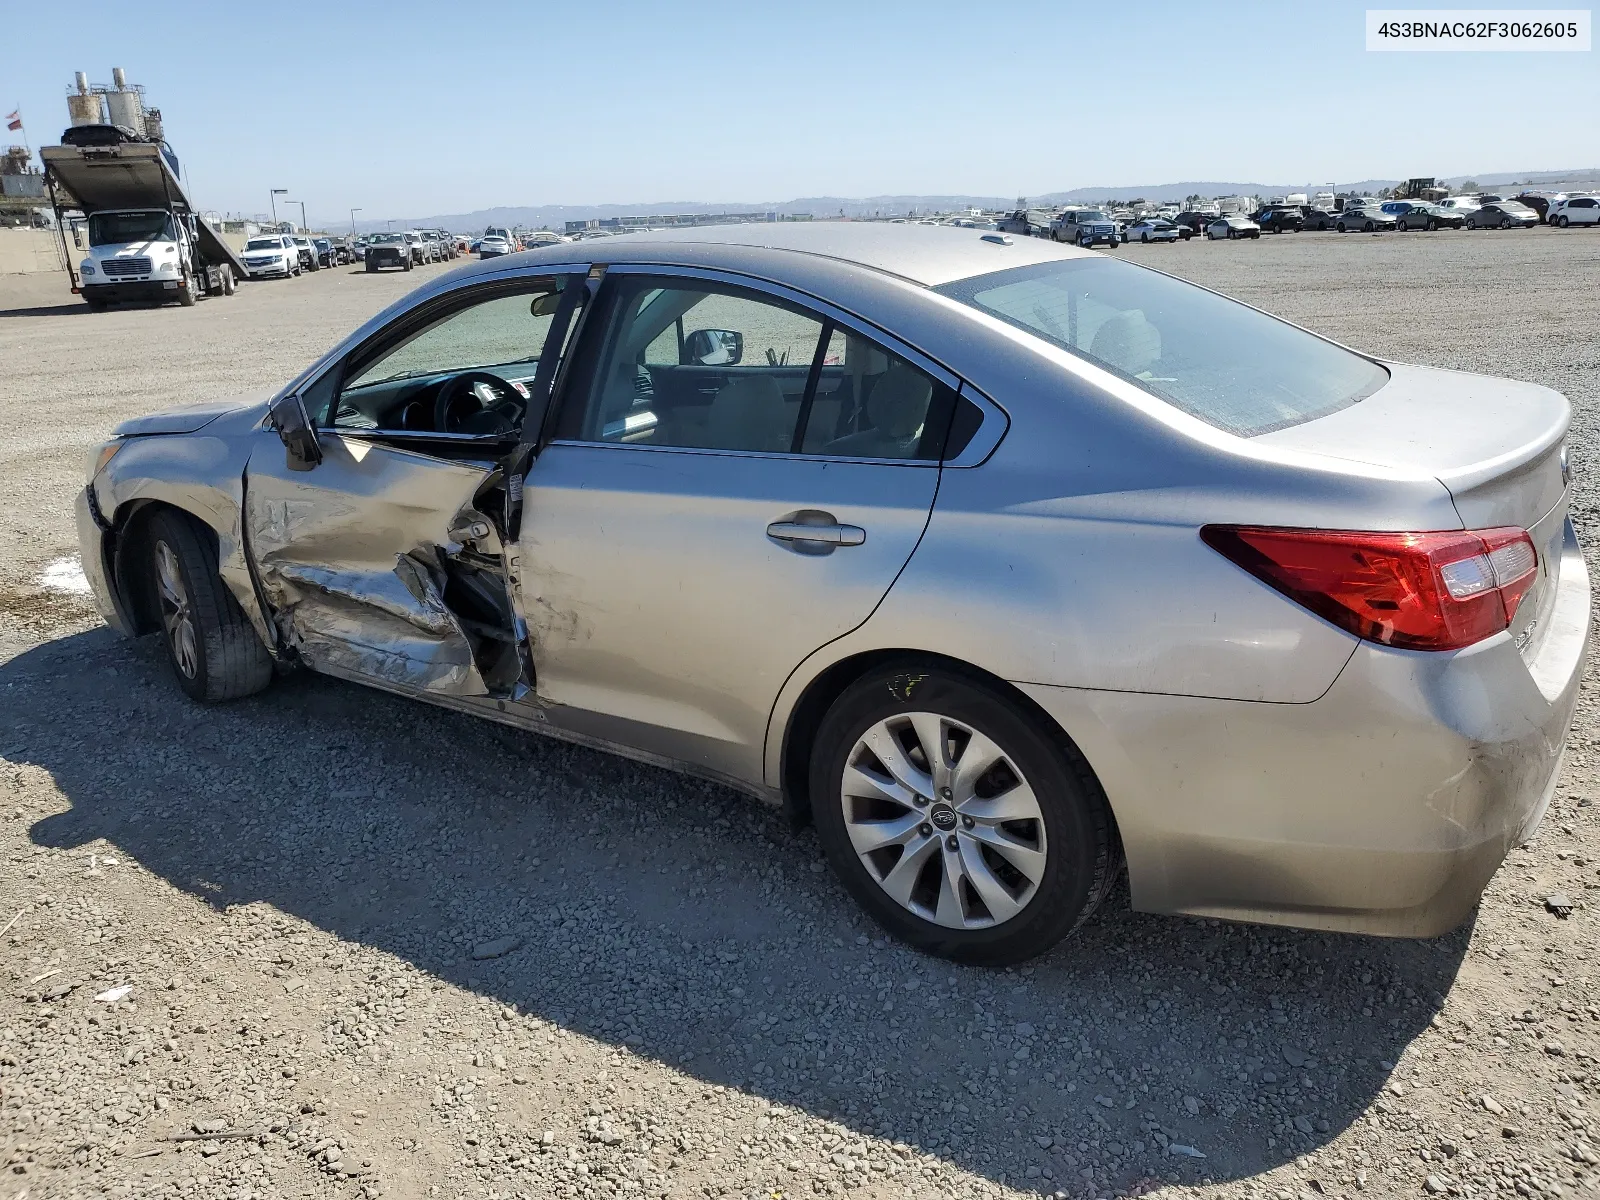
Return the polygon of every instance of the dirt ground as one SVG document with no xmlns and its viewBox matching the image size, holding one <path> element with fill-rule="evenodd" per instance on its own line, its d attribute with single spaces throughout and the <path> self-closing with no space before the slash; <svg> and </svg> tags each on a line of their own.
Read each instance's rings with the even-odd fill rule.
<svg viewBox="0 0 1600 1200">
<path fill-rule="evenodd" d="M 53 278 L 0 277 L 0 1200 L 52 1197 L 800 1197 L 1597 1195 L 1600 986 L 1596 965 L 1596 691 L 1586 686 L 1564 778 L 1540 834 L 1505 863 L 1468 926 L 1435 941 L 1386 941 L 1133 914 L 1121 890 L 1079 935 L 1030 967 L 998 972 L 953 967 L 888 944 L 832 882 L 814 838 L 722 788 L 302 673 L 233 706 L 197 707 L 175 687 L 158 645 L 113 637 L 76 588 L 72 512 L 86 450 L 119 420 L 156 407 L 275 386 L 420 279 L 336 269 L 184 308 L 90 314 Z M 1370 352 L 1544 382 L 1572 398 L 1580 534 L 1600 545 L 1593 480 L 1600 444 L 1600 231 L 1306 235 L 1118 250 L 1240 297 Z M 1545 902 L 1558 891 L 1574 906 L 1562 919 Z"/>
</svg>

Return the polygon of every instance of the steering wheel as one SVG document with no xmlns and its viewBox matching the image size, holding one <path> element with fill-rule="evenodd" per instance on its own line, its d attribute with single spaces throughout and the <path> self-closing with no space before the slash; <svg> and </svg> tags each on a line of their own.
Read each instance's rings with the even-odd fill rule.
<svg viewBox="0 0 1600 1200">
<path fill-rule="evenodd" d="M 453 376 L 441 385 L 434 405 L 434 430 L 441 433 L 501 434 L 514 432 L 523 414 L 524 405 L 512 386 L 498 376 L 482 371 L 466 371 Z"/>
</svg>

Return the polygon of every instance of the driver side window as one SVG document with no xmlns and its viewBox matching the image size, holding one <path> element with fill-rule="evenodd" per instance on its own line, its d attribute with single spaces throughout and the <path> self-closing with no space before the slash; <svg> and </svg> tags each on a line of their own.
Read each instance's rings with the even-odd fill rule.
<svg viewBox="0 0 1600 1200">
<path fill-rule="evenodd" d="M 508 417 L 528 395 L 553 321 L 555 281 L 546 279 L 526 290 L 499 294 L 451 312 L 358 366 L 340 388 L 329 423 L 335 429 L 438 432 L 440 399 L 449 403 L 452 383 L 469 372 L 480 380 L 470 390 L 478 399 L 463 395 L 463 403 L 506 407 Z"/>
</svg>

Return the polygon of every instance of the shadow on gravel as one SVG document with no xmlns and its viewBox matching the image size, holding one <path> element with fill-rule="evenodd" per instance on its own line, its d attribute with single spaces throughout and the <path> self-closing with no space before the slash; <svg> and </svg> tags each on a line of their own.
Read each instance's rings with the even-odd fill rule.
<svg viewBox="0 0 1600 1200">
<path fill-rule="evenodd" d="M 883 942 L 822 870 L 813 834 L 791 835 L 776 815 L 716 786 L 302 673 L 249 701 L 209 709 L 179 693 L 154 640 L 130 646 L 103 629 L 54 641 L 0 666 L 0 756 L 48 769 L 72 808 L 32 827 L 37 845 L 70 849 L 103 837 L 176 886 L 218 908 L 262 900 L 334 934 L 400 957 L 438 977 L 699 1077 L 832 1117 L 865 1134 L 904 1139 L 1014 1186 L 1082 1196 L 1091 1171 L 1096 1194 L 1154 1179 L 1226 1180 L 1255 1174 L 1329 1141 L 1376 1099 L 1390 1065 L 1436 1013 L 1466 950 L 1467 930 L 1427 943 L 1340 937 L 1130 914 L 1123 892 L 1079 935 L 1030 968 L 1000 973 L 953 967 Z M 522 949 L 494 961 L 472 961 L 472 946 L 505 935 L 521 937 Z M 1204 1161 L 1163 1152 L 1157 1134 L 1206 1153 Z"/>
<path fill-rule="evenodd" d="M 0 318 L 48 317 L 79 314 L 88 314 L 92 311 L 79 299 L 54 304 L 17 308 L 0 308 Z"/>
</svg>

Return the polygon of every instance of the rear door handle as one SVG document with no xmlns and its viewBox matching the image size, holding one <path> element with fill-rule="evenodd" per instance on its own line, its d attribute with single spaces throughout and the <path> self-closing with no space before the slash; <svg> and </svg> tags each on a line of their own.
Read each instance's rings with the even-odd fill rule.
<svg viewBox="0 0 1600 1200">
<path fill-rule="evenodd" d="M 805 542 L 833 546 L 858 546 L 864 544 L 867 531 L 857 526 L 836 523 L 819 525 L 788 521 L 770 523 L 766 528 L 767 536 L 789 542 Z"/>
</svg>

